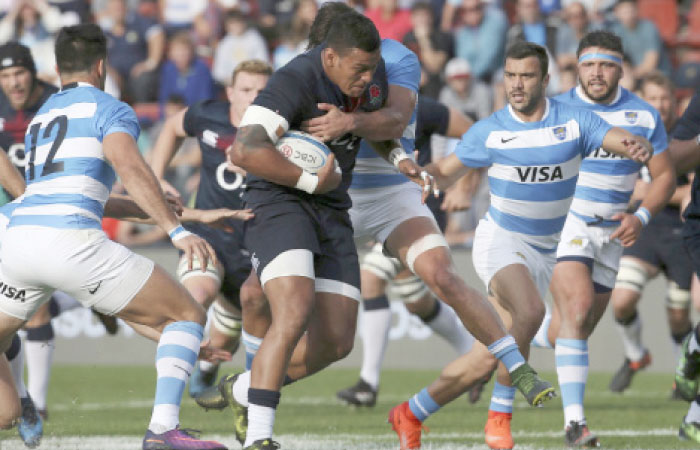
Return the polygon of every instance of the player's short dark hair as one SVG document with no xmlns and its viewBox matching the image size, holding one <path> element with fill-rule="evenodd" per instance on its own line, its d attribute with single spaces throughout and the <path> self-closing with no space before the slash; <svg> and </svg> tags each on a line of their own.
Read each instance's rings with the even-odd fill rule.
<svg viewBox="0 0 700 450">
<path fill-rule="evenodd" d="M 60 73 L 73 73 L 89 71 L 97 61 L 105 59 L 107 55 L 107 43 L 106 38 L 100 27 L 94 24 L 81 24 L 62 28 L 56 39 L 55 46 L 55 52 L 58 69 Z"/>
<path fill-rule="evenodd" d="M 416 3 L 411 7 L 411 12 L 414 13 L 418 11 L 425 11 L 432 15 L 435 15 L 431 6 L 428 2 L 420 1 Z"/>
<path fill-rule="evenodd" d="M 505 59 L 515 59 L 519 60 L 531 57 L 536 57 L 539 62 L 542 77 L 544 77 L 548 72 L 549 59 L 545 48 L 535 43 L 523 41 L 517 41 L 506 50 Z"/>
<path fill-rule="evenodd" d="M 333 20 L 341 14 L 356 12 L 344 2 L 334 1 L 336 2 L 326 2 L 320 7 L 314 20 L 310 28 L 307 49 L 310 49 L 319 45 L 325 40 Z"/>
<path fill-rule="evenodd" d="M 381 41 L 378 31 L 372 21 L 368 18 L 354 11 L 338 15 L 331 23 L 330 27 L 326 36 L 326 43 L 328 47 L 333 49 L 341 55 L 351 49 L 358 49 L 369 53 L 378 51 L 380 47 Z"/>
<path fill-rule="evenodd" d="M 599 47 L 604 49 L 622 54 L 624 54 L 622 42 L 621 38 L 613 33 L 605 30 L 601 30 L 597 31 L 593 31 L 586 34 L 579 43 L 577 51 L 577 57 L 580 57 L 581 53 L 587 48 L 592 47 Z"/>
</svg>

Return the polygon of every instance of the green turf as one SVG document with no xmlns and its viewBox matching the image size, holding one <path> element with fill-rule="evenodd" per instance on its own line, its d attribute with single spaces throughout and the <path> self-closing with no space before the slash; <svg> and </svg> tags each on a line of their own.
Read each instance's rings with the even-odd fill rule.
<svg viewBox="0 0 700 450">
<path fill-rule="evenodd" d="M 143 435 L 148 422 L 155 378 L 155 369 L 147 367 L 101 367 L 60 366 L 54 368 L 49 399 L 50 419 L 45 428 L 45 436 Z M 356 409 L 345 407 L 335 401 L 334 392 L 356 382 L 357 370 L 330 369 L 308 380 L 296 383 L 284 390 L 275 428 L 276 434 L 349 439 L 353 436 L 378 443 L 383 448 L 399 448 L 387 422 L 386 414 L 393 405 L 407 399 L 433 379 L 437 371 L 384 371 L 378 405 L 372 409 Z M 692 444 L 678 440 L 675 436 L 679 422 L 687 410 L 687 403 L 668 400 L 672 375 L 643 373 L 637 376 L 631 389 L 623 395 L 613 395 L 606 390 L 610 375 L 593 373 L 589 378 L 586 412 L 592 432 L 600 431 L 604 448 L 628 448 L 661 449 L 693 448 Z M 424 447 L 432 449 L 470 447 L 484 448 L 482 434 L 491 385 L 478 405 L 469 405 L 465 398 L 460 398 L 429 419 L 426 424 L 432 431 L 423 438 Z M 531 448 L 563 448 L 563 418 L 560 399 L 556 399 L 540 409 L 530 408 L 519 395 L 516 399 L 513 429 L 517 444 Z M 227 413 L 201 411 L 188 397 L 184 402 L 181 418 L 184 426 L 200 429 L 207 435 L 230 433 Z M 17 435 L 10 431 L 0 433 L 0 440 Z M 657 430 L 657 436 L 636 434 Z M 545 372 L 546 379 L 555 380 L 555 374 Z"/>
</svg>

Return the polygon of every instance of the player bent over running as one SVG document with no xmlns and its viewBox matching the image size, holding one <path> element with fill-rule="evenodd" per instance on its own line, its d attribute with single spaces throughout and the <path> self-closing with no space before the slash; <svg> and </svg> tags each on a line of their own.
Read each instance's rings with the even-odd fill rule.
<svg viewBox="0 0 700 450">
<path fill-rule="evenodd" d="M 168 119 L 153 149 L 152 167 L 164 190 L 179 196 L 178 192 L 163 179 L 168 164 L 186 136 L 196 136 L 202 155 L 201 177 L 196 197 L 195 207 L 199 209 L 227 208 L 235 210 L 242 208 L 242 197 L 245 186 L 243 172 L 230 170 L 225 152 L 235 139 L 238 125 L 246 109 L 264 87 L 272 71 L 271 67 L 263 61 L 249 60 L 241 63 L 234 70 L 230 86 L 226 87 L 227 101 L 204 101 L 186 109 Z M 215 299 L 210 336 L 213 346 L 234 352 L 239 343 L 241 328 L 241 318 L 239 294 L 241 286 L 251 271 L 250 254 L 244 249 L 242 227 L 237 227 L 232 232 L 192 223 L 184 228 L 205 238 L 217 253 L 217 263 L 210 262 L 204 273 L 197 259 L 191 269 L 184 255 L 178 267 L 179 279 L 198 303 L 208 308 Z M 215 382 L 219 366 L 205 361 L 199 361 L 190 380 L 189 393 L 195 397 Z"/>
<path fill-rule="evenodd" d="M 603 145 L 616 153 L 645 161 L 652 151 L 649 142 L 620 128 L 613 128 L 591 112 L 572 108 L 543 96 L 548 82 L 548 57 L 545 49 L 537 44 L 518 42 L 506 52 L 504 76 L 508 105 L 488 118 L 474 124 L 462 138 L 454 153 L 427 168 L 436 178 L 441 189 L 448 186 L 470 167 L 488 167 L 492 206 L 477 227 L 473 252 L 475 269 L 488 288 L 492 301 L 525 355 L 544 315 L 543 296 L 548 288 L 556 247 L 574 192 L 581 159 Z M 437 380 L 410 399 L 391 410 L 390 420 L 399 437 L 402 450 L 420 448 L 421 423 L 448 402 L 462 394 L 487 373 L 492 366 L 483 362 L 489 358 L 489 349 L 477 342 L 471 351 L 448 365 Z M 500 366 L 496 393 L 504 392 L 498 403 L 511 406 L 514 398 L 506 371 Z"/>
<path fill-rule="evenodd" d="M 2 283 L 14 288 L 15 296 L 0 298 L 0 349 L 6 349 L 13 335 L 42 303 L 59 287 L 85 305 L 162 332 L 156 357 L 157 379 L 153 414 L 143 441 L 143 449 L 222 449 L 226 447 L 216 442 L 196 439 L 179 428 L 179 407 L 183 390 L 197 356 L 206 315 L 184 289 L 152 262 L 107 239 L 100 225 L 105 203 L 117 172 L 133 198 L 156 223 L 168 231 L 175 246 L 203 262 L 214 257 L 213 250 L 200 238 L 185 231 L 165 201 L 156 179 L 140 155 L 135 142 L 139 129 L 133 110 L 102 91 L 106 74 L 106 39 L 99 27 L 90 24 L 64 28 L 57 37 L 55 51 L 62 90 L 49 98 L 36 114 L 29 127 L 25 143 L 29 156 L 25 197 L 13 213 L 1 251 Z"/>
</svg>

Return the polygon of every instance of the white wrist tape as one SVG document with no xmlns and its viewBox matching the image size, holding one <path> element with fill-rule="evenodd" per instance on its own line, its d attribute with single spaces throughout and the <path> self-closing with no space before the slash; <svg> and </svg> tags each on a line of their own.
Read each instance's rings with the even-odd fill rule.
<svg viewBox="0 0 700 450">
<path fill-rule="evenodd" d="M 392 149 L 389 154 L 388 159 L 394 166 L 398 168 L 398 164 L 402 161 L 406 159 L 411 159 L 406 153 L 404 149 L 400 147 Z"/>
<path fill-rule="evenodd" d="M 173 241 L 174 242 L 189 236 L 193 234 L 185 229 L 182 225 L 179 225 L 169 231 L 168 234 L 172 242 Z"/>
<path fill-rule="evenodd" d="M 295 186 L 295 188 L 306 192 L 310 194 L 314 194 L 318 184 L 318 176 L 310 173 L 303 170 Z"/>
<path fill-rule="evenodd" d="M 651 218 L 651 214 L 647 209 L 643 207 L 639 207 L 635 213 L 634 214 L 641 222 L 643 227 L 647 225 L 649 222 Z"/>
</svg>

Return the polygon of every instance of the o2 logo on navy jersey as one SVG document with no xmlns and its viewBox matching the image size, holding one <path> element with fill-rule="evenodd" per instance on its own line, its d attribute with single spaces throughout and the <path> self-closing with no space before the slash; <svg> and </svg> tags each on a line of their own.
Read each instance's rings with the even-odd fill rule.
<svg viewBox="0 0 700 450">
<path fill-rule="evenodd" d="M 637 122 L 638 118 L 638 113 L 635 111 L 626 111 L 624 114 L 625 120 L 630 124 L 634 124 Z"/>
<path fill-rule="evenodd" d="M 517 167 L 515 168 L 518 174 L 520 181 L 524 183 L 547 182 L 563 180 L 563 172 L 561 166 L 556 166 L 552 167 L 548 166 L 538 166 L 536 167 Z"/>
<path fill-rule="evenodd" d="M 10 146 L 7 153 L 10 160 L 14 166 L 22 168 L 26 167 L 27 163 L 27 156 L 25 151 L 25 147 L 24 143 L 17 143 Z"/>
<path fill-rule="evenodd" d="M 227 162 L 223 162 L 217 167 L 216 174 L 216 179 L 220 187 L 225 190 L 230 191 L 246 187 L 243 183 L 243 176 L 237 172 L 228 170 L 227 167 L 228 166 Z M 232 181 L 226 179 L 231 176 L 234 177 Z"/>
<path fill-rule="evenodd" d="M 19 289 L 15 287 L 9 285 L 4 282 L 0 281 L 0 294 L 4 295 L 6 298 L 22 302 L 25 302 L 26 292 L 24 289 Z"/>
</svg>

